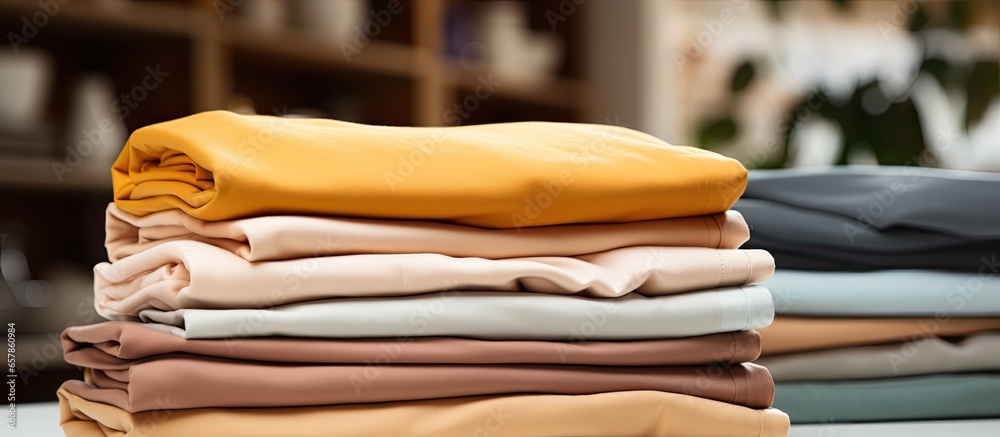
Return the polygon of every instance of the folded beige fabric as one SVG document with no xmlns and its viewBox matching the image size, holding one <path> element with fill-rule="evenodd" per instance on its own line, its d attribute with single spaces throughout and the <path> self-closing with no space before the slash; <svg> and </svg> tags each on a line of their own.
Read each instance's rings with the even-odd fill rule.
<svg viewBox="0 0 1000 437">
<path fill-rule="evenodd" d="M 290 436 L 305 437 L 350 436 L 445 436 L 536 437 L 549 436 L 602 437 L 613 436 L 698 437 L 785 437 L 789 430 L 789 417 L 776 409 L 758 410 L 686 395 L 649 391 L 618 392 L 576 396 L 558 395 L 524 395 L 458 398 L 423 401 L 312 407 L 262 408 L 220 408 L 153 411 L 133 414 L 111 406 L 86 400 L 66 390 L 66 386 L 81 383 L 69 380 L 59 391 L 61 426 L 68 437 L 166 437 L 189 436 L 238 437 Z"/>
<path fill-rule="evenodd" d="M 749 238 L 749 227 L 739 212 L 733 211 L 713 215 L 610 224 L 576 224 L 508 229 L 490 229 L 438 222 L 299 216 L 267 216 L 215 222 L 199 220 L 179 210 L 168 210 L 139 217 L 124 211 L 112 203 L 107 207 L 106 243 L 109 259 L 113 262 L 169 241 L 178 240 L 197 240 L 225 249 L 249 261 L 267 261 L 333 255 L 434 253 L 456 257 L 477 257 L 491 259 L 542 256 L 575 256 L 631 246 L 662 246 L 736 249 Z"/>
<path fill-rule="evenodd" d="M 61 335 L 65 361 L 78 366 L 111 370 L 126 369 L 138 360 L 169 354 L 182 354 L 263 362 L 348 364 L 352 363 L 437 364 L 553 364 L 637 366 L 690 365 L 716 362 L 735 363 L 754 361 L 760 354 L 760 338 L 756 331 L 739 331 L 695 337 L 659 340 L 631 341 L 591 341 L 559 342 L 537 341 L 493 341 L 448 337 L 387 338 L 379 339 L 279 338 L 237 338 L 214 340 L 190 340 L 134 322 L 107 322 L 67 328 Z"/>
<path fill-rule="evenodd" d="M 826 381 L 889 378 L 905 376 L 953 373 L 994 372 L 1000 370 L 1000 333 L 987 333 L 951 341 L 936 337 L 921 338 L 906 342 L 872 346 L 854 347 L 781 355 L 763 359 L 757 362 L 769 370 L 775 381 Z"/>
<path fill-rule="evenodd" d="M 283 304 L 336 297 L 411 295 L 444 290 L 530 291 L 554 294 L 571 294 L 590 297 L 617 297 L 633 292 L 653 296 L 730 286 L 759 283 L 769 278 L 774 270 L 773 260 L 765 250 L 748 250 L 641 246 L 629 247 L 575 257 L 539 257 L 492 260 L 480 258 L 459 258 L 427 253 L 407 254 L 348 255 L 252 263 L 222 248 L 195 241 L 170 241 L 112 263 L 100 263 L 95 268 L 96 307 L 100 315 L 112 319 L 135 315 L 148 307 L 164 310 L 199 308 L 265 308 Z"/>
<path fill-rule="evenodd" d="M 685 394 L 755 408 L 768 408 L 774 400 L 774 384 L 766 368 L 749 363 L 722 365 L 637 367 L 605 366 L 442 364 L 308 364 L 266 363 L 191 356 L 168 356 L 142 360 L 123 370 L 85 369 L 86 383 L 67 385 L 68 390 L 86 399 L 109 404 L 130 412 L 162 409 L 166 400 L 170 409 L 218 407 L 270 407 L 348 404 L 420 400 L 470 396 L 531 393 L 580 395 L 633 390 L 652 390 Z"/>
<path fill-rule="evenodd" d="M 771 325 L 760 330 L 762 341 L 762 355 L 766 356 L 778 354 L 847 347 L 913 341 L 918 341 L 933 336 L 962 336 L 991 331 L 1000 331 L 1000 318 L 913 317 L 909 318 L 812 318 L 782 316 L 775 317 Z"/>
</svg>

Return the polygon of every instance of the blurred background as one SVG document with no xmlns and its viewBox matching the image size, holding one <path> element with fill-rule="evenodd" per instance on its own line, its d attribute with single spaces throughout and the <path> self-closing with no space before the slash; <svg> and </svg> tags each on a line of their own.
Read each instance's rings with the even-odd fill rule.
<svg viewBox="0 0 1000 437">
<path fill-rule="evenodd" d="M 749 168 L 858 164 L 912 165 L 1000 172 L 1000 0 L 770 0 L 555 0 L 533 1 L 412 0 L 0 0 L 0 16 L 7 41 L 0 54 L 0 320 L 17 323 L 17 362 L 22 368 L 18 402 L 52 400 L 60 382 L 81 375 L 62 361 L 58 335 L 67 326 L 99 322 L 93 308 L 92 265 L 104 260 L 104 208 L 112 198 L 109 167 L 131 131 L 146 125 L 212 109 L 286 116 L 328 117 L 371 124 L 435 126 L 533 120 L 609 123 L 643 130 L 673 143 L 709 148 L 740 160 Z"/>
</svg>

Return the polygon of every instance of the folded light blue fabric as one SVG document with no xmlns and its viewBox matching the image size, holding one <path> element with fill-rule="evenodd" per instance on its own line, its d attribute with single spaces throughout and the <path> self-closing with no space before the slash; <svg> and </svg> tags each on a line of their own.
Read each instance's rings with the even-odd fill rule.
<svg viewBox="0 0 1000 437">
<path fill-rule="evenodd" d="M 983 317 L 1000 316 L 1000 265 L 985 269 L 982 274 L 923 270 L 891 270 L 868 272 L 834 272 L 779 269 L 765 284 L 775 298 L 775 306 L 777 314 L 825 316 L 934 316 L 944 314 L 954 317 Z"/>
<path fill-rule="evenodd" d="M 987 418 L 1000 417 L 1000 374 L 963 374 L 862 381 L 810 383 L 777 383 L 773 407 L 785 412 L 790 416 L 792 423 L 834 423 L 934 419 Z"/>
</svg>

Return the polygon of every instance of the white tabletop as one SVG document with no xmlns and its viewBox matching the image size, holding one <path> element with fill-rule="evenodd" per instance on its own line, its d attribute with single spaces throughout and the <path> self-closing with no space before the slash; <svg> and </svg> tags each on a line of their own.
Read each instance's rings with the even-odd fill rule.
<svg viewBox="0 0 1000 437">
<path fill-rule="evenodd" d="M 872 437 L 895 436 L 932 437 L 951 437 L 955 436 L 972 437 L 1000 437 L 1000 419 L 986 420 L 904 422 L 861 424 L 793 425 L 790 433 L 790 437 Z M 0 436 L 60 437 L 64 435 L 59 428 L 58 406 L 56 402 L 21 404 L 17 407 L 18 416 L 17 429 L 11 430 L 5 427 L 0 431 Z"/>
</svg>

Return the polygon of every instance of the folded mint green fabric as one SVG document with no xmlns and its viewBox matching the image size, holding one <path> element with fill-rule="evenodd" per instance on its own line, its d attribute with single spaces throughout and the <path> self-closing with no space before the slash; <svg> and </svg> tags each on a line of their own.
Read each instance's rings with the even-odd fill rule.
<svg viewBox="0 0 1000 437">
<path fill-rule="evenodd" d="M 783 383 L 776 385 L 774 407 L 789 414 L 792 423 L 837 423 L 929 419 L 948 419 L 1000 417 L 1000 374 L 954 374 L 864 381 Z"/>
<path fill-rule="evenodd" d="M 777 314 L 817 316 L 936 316 L 941 310 L 954 317 L 985 317 L 1000 316 L 1000 263 L 981 274 L 927 270 L 889 270 L 869 272 L 831 272 L 779 269 L 764 283 L 774 296 Z"/>
</svg>

